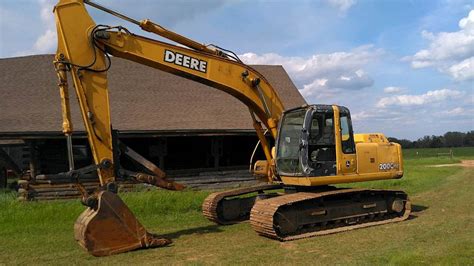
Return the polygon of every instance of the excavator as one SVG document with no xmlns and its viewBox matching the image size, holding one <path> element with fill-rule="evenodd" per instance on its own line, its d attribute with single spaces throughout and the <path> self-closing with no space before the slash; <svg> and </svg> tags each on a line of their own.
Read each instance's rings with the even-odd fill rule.
<svg viewBox="0 0 474 266">
<path fill-rule="evenodd" d="M 89 0 L 60 0 L 53 9 L 57 28 L 58 46 L 54 62 L 59 82 L 64 133 L 67 139 L 69 170 L 66 174 L 75 180 L 83 196 L 81 202 L 88 207 L 75 222 L 75 240 L 93 256 L 105 256 L 142 248 L 158 247 L 170 244 L 171 240 L 148 232 L 117 194 L 117 177 L 124 173 L 119 168 L 117 157 L 121 149 L 111 125 L 107 73 L 112 66 L 110 56 L 119 57 L 204 84 L 233 96 L 247 106 L 265 158 L 255 162 L 253 169 L 256 178 L 263 181 L 257 185 L 212 193 L 203 202 L 202 209 L 204 216 L 215 223 L 224 225 L 250 220 L 251 227 L 260 235 L 282 241 L 293 240 L 406 220 L 410 214 L 411 204 L 404 191 L 350 188 L 343 188 L 335 184 L 399 178 L 403 176 L 402 146 L 391 142 L 381 133 L 365 134 L 353 134 L 350 111 L 343 106 L 314 104 L 286 110 L 276 91 L 263 75 L 241 61 L 235 53 L 214 45 L 205 45 L 171 31 L 147 19 L 138 21 Z M 72 79 L 94 161 L 91 166 L 75 170 L 72 149 L 72 127 L 68 86 L 68 75 Z M 138 26 L 144 31 L 158 35 L 174 43 L 163 42 L 134 34 L 125 27 L 96 24 L 88 13 L 85 4 L 101 10 Z M 181 190 L 182 186 L 167 180 L 165 174 L 152 165 L 155 175 L 137 175 L 136 179 L 168 189 Z M 99 175 L 100 185 L 94 192 L 86 191 L 80 183 L 81 174 L 95 172 Z M 133 156 L 144 159 L 132 151 Z M 269 146 L 273 139 L 275 146 Z"/>
</svg>

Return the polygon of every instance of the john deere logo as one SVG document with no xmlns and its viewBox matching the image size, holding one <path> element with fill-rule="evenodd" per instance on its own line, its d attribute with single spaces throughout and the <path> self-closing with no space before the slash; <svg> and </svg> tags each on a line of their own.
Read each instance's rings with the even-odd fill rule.
<svg viewBox="0 0 474 266">
<path fill-rule="evenodd" d="M 191 57 L 191 56 L 180 54 L 182 53 L 174 52 L 169 50 L 165 50 L 164 57 L 164 61 L 169 63 L 173 63 L 180 66 L 195 70 L 204 73 L 208 72 L 207 71 L 207 63 L 206 61 Z"/>
</svg>

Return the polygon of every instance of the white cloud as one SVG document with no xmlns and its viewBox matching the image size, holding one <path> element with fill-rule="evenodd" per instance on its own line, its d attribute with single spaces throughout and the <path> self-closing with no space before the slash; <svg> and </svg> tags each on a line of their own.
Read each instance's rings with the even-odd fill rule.
<svg viewBox="0 0 474 266">
<path fill-rule="evenodd" d="M 53 8 L 54 6 L 57 1 L 49 0 L 38 0 L 38 1 L 40 5 L 40 14 L 41 20 L 49 26 L 53 25 L 54 27 L 54 23 Z"/>
<path fill-rule="evenodd" d="M 301 57 L 286 57 L 273 53 L 258 55 L 254 53 L 246 53 L 239 56 L 246 64 L 256 64 L 283 65 L 290 75 L 301 89 L 301 93 L 307 97 L 313 97 L 320 98 L 332 95 L 342 90 L 359 90 L 373 85 L 373 80 L 363 69 L 363 67 L 379 58 L 383 51 L 370 45 L 366 45 L 354 49 L 348 52 L 338 52 L 327 54 L 316 54 L 305 58 Z"/>
<path fill-rule="evenodd" d="M 474 77 L 474 56 L 460 62 L 460 63 L 452 65 L 447 71 L 454 79 L 459 80 L 466 80 L 473 79 Z"/>
<path fill-rule="evenodd" d="M 373 85 L 373 80 L 365 72 L 361 70 L 356 70 L 353 74 L 347 75 L 342 75 L 338 77 L 331 79 L 317 79 L 309 84 L 305 84 L 302 90 L 300 90 L 301 94 L 306 97 L 326 98 L 335 96 L 335 95 L 343 90 L 357 90 L 362 88 L 369 87 Z"/>
<path fill-rule="evenodd" d="M 38 53 L 46 53 L 51 52 L 56 48 L 57 42 L 57 35 L 56 31 L 55 31 L 48 29 L 37 39 L 33 47 L 33 51 L 31 52 Z"/>
<path fill-rule="evenodd" d="M 382 110 L 378 109 L 380 110 L 369 111 L 365 110 L 351 114 L 351 119 L 355 121 L 375 121 L 373 120 L 380 121 L 395 121 L 404 120 L 403 113 L 397 112 L 399 111 L 389 110 Z"/>
<path fill-rule="evenodd" d="M 411 57 L 405 57 L 404 60 L 410 60 L 412 68 L 436 67 L 440 71 L 448 74 L 456 80 L 465 80 L 474 78 L 472 62 L 474 55 L 474 10 L 471 10 L 466 18 L 462 18 L 459 22 L 459 31 L 453 32 L 444 32 L 434 33 L 426 31 L 422 31 L 422 36 L 430 42 L 429 47 L 421 50 Z"/>
<path fill-rule="evenodd" d="M 390 86 L 391 87 L 387 87 L 383 89 L 384 92 L 388 94 L 395 94 L 400 93 L 406 89 L 400 87 Z"/>
<path fill-rule="evenodd" d="M 451 116 L 455 116 L 463 113 L 464 112 L 465 112 L 464 108 L 460 107 L 456 107 L 456 108 L 442 112 L 444 114 Z"/>
<path fill-rule="evenodd" d="M 341 12 L 344 13 L 348 10 L 354 5 L 356 4 L 356 0 L 326 0 L 330 5 L 336 8 Z"/>
<path fill-rule="evenodd" d="M 39 0 L 41 9 L 41 20 L 45 27 L 46 28 L 43 34 L 39 37 L 35 43 L 34 49 L 40 53 L 48 52 L 52 52 L 55 47 L 57 43 L 57 39 L 56 32 L 54 16 L 52 11 L 54 6 L 56 2 L 55 0 Z"/>
<path fill-rule="evenodd" d="M 467 130 L 472 130 L 472 129 L 474 125 L 474 117 L 473 119 L 472 114 L 474 111 L 474 106 L 468 106 L 459 106 L 455 107 L 447 108 L 447 110 L 444 110 L 437 112 L 434 113 L 434 116 L 440 121 L 447 123 L 455 121 L 462 122 L 467 126 Z"/>
<path fill-rule="evenodd" d="M 437 90 L 429 91 L 427 93 L 419 95 L 397 95 L 389 97 L 383 97 L 376 103 L 376 107 L 385 108 L 391 106 L 415 106 L 424 105 L 430 103 L 445 101 L 445 100 L 460 97 L 464 93 L 458 90 L 446 89 Z"/>
<path fill-rule="evenodd" d="M 331 89 L 327 87 L 328 80 L 326 79 L 317 79 L 315 80 L 309 84 L 304 85 L 300 92 L 306 99 L 313 97 L 318 98 L 326 98 L 333 97 L 336 93 L 340 92 L 340 89 Z"/>
<path fill-rule="evenodd" d="M 31 49 L 23 51 L 16 53 L 17 56 L 20 55 L 42 54 L 47 53 L 52 53 L 56 47 L 57 43 L 57 35 L 56 31 L 55 26 L 54 16 L 52 11 L 56 1 L 52 0 L 38 0 L 38 4 L 40 5 L 40 15 L 41 21 L 44 31 L 36 40 Z"/>
</svg>

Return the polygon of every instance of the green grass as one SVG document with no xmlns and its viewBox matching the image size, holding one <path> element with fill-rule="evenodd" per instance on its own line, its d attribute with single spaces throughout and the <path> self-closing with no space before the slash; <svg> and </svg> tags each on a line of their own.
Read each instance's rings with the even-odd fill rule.
<svg viewBox="0 0 474 266">
<path fill-rule="evenodd" d="M 449 153 L 451 149 L 453 152 L 454 159 L 463 159 L 472 158 L 474 155 L 474 147 L 460 147 L 456 148 L 430 148 L 408 149 L 403 150 L 404 159 L 410 160 L 413 159 L 428 158 L 432 158 L 449 159 L 449 156 L 445 155 L 441 156 L 438 156 L 438 153 Z"/>
<path fill-rule="evenodd" d="M 84 208 L 77 200 L 45 202 L 17 202 L 15 193 L 0 191 L 0 264 L 120 264 L 294 264 L 449 264 L 474 265 L 474 212 L 472 206 L 474 202 L 474 170 L 458 167 L 447 167 L 435 168 L 426 166 L 435 157 L 412 158 L 405 151 L 405 177 L 399 180 L 369 182 L 356 185 L 377 188 L 401 189 L 408 192 L 414 206 L 414 218 L 404 222 L 379 226 L 332 235 L 282 243 L 257 236 L 252 230 L 248 222 L 230 226 L 217 226 L 207 221 L 200 213 L 201 202 L 210 192 L 202 191 L 171 192 L 162 190 L 122 194 L 124 200 L 144 225 L 151 231 L 171 237 L 174 242 L 170 247 L 138 251 L 100 258 L 91 257 L 77 245 L 73 239 L 72 226 L 76 218 Z M 474 150 L 464 150 L 466 158 L 474 159 Z"/>
</svg>

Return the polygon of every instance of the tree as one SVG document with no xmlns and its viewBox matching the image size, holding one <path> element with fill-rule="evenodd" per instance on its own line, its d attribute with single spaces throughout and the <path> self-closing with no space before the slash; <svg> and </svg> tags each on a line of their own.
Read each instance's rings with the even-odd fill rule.
<svg viewBox="0 0 474 266">
<path fill-rule="evenodd" d="M 474 129 L 465 133 L 461 132 L 448 132 L 441 136 L 434 136 L 436 135 L 429 136 L 425 136 L 415 141 L 411 141 L 406 139 L 398 139 L 393 137 L 389 137 L 388 140 L 391 142 L 399 143 L 404 149 L 415 148 L 430 148 L 453 147 L 474 147 Z"/>
<path fill-rule="evenodd" d="M 465 133 L 459 132 L 448 132 L 444 134 L 445 144 L 446 147 L 459 147 L 463 146 Z"/>
<path fill-rule="evenodd" d="M 405 139 L 399 139 L 391 137 L 390 137 L 387 139 L 391 142 L 394 142 L 400 144 L 404 150 L 405 149 L 413 148 L 413 142 L 409 140 Z"/>
<path fill-rule="evenodd" d="M 430 148 L 439 148 L 444 146 L 444 137 L 442 136 L 437 136 L 433 135 L 432 137 L 431 135 L 431 141 L 429 145 Z"/>
<path fill-rule="evenodd" d="M 401 141 L 396 138 L 392 137 L 391 137 L 389 137 L 387 138 L 389 142 L 401 143 L 399 142 Z"/>
<path fill-rule="evenodd" d="M 417 142 L 417 148 L 429 148 L 431 143 L 431 137 L 429 136 L 425 136 L 423 137 L 418 139 Z"/>
<path fill-rule="evenodd" d="M 470 146 L 470 147 L 474 146 L 474 130 L 472 131 L 467 132 L 464 138 L 464 146 Z"/>
</svg>

